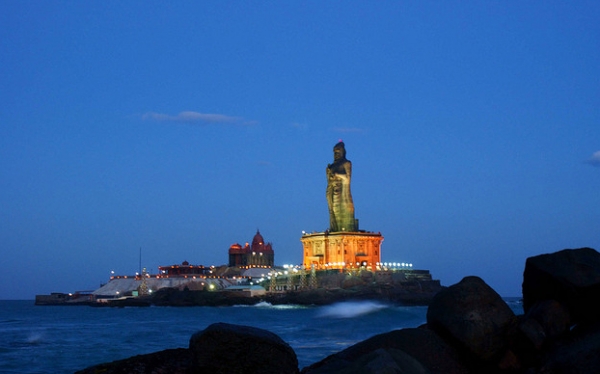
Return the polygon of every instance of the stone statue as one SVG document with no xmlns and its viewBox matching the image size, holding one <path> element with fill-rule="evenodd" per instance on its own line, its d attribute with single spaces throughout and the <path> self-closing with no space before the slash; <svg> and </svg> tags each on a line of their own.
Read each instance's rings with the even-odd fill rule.
<svg viewBox="0 0 600 374">
<path fill-rule="evenodd" d="M 340 141 L 333 147 L 334 159 L 333 163 L 328 165 L 326 169 L 327 183 L 326 195 L 328 203 L 330 219 L 330 232 L 336 232 L 341 231 L 354 232 L 358 231 L 358 225 L 354 215 L 354 206 L 352 198 L 350 186 L 352 169 L 352 163 L 346 159 L 346 152 L 344 143 Z"/>
</svg>

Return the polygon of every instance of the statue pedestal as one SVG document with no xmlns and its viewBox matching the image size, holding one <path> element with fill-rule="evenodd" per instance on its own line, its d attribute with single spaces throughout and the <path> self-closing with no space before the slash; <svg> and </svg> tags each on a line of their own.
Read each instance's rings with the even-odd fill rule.
<svg viewBox="0 0 600 374">
<path fill-rule="evenodd" d="M 305 233 L 300 239 L 303 245 L 303 264 L 308 270 L 314 265 L 316 269 L 336 269 L 364 267 L 374 269 L 381 260 L 381 244 L 384 238 L 380 233 L 365 232 L 361 231 L 357 232 L 349 232 L 342 231 L 336 232 Z"/>
</svg>

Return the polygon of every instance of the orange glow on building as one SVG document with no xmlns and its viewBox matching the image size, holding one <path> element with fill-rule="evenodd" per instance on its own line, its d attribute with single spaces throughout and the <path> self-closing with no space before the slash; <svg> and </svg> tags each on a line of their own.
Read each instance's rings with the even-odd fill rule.
<svg viewBox="0 0 600 374">
<path fill-rule="evenodd" d="M 300 239 L 303 245 L 303 264 L 309 270 L 313 265 L 318 269 L 328 269 L 360 267 L 375 267 L 381 260 L 381 244 L 384 239 L 381 233 L 377 233 L 358 231 L 360 232 L 335 232 L 305 233 Z"/>
</svg>

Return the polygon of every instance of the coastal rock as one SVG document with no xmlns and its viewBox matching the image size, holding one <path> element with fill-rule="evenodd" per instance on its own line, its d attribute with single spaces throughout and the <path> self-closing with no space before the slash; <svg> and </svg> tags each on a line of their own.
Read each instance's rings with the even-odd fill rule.
<svg viewBox="0 0 600 374">
<path fill-rule="evenodd" d="M 581 248 L 579 249 L 566 249 L 558 252 L 531 257 L 526 260 L 522 286 L 523 294 L 523 305 L 526 313 L 538 302 L 546 300 L 556 300 L 567 308 L 573 323 L 592 323 L 600 320 L 600 303 L 596 302 L 600 299 L 600 253 L 591 248 Z"/>
<path fill-rule="evenodd" d="M 535 319 L 531 318 L 526 318 L 521 321 L 518 326 L 519 331 L 530 344 L 524 346 L 519 349 L 521 351 L 528 351 L 527 355 L 535 354 L 534 352 L 541 350 L 546 339 L 546 335 L 543 327 Z M 533 350 L 529 349 L 531 346 Z"/>
<path fill-rule="evenodd" d="M 584 328 L 574 329 L 570 335 L 566 338 L 558 341 L 546 352 L 544 361 L 537 373 L 544 374 L 583 374 L 596 373 L 600 372 L 600 324 L 595 324 Z"/>
<path fill-rule="evenodd" d="M 194 372 L 219 374 L 232 373 L 270 373 L 275 374 L 298 373 L 298 359 L 292 348 L 277 335 L 266 330 L 247 326 L 222 323 L 216 323 L 211 325 L 204 330 L 196 333 L 191 337 L 189 346 L 194 362 Z"/>
<path fill-rule="evenodd" d="M 478 359 L 487 360 L 502 353 L 503 349 L 508 346 L 508 333 L 514 321 L 515 316 L 510 308 L 494 290 L 490 287 L 479 277 L 470 276 L 464 278 L 460 282 L 441 291 L 436 295 L 428 309 L 427 316 L 428 326 L 441 336 L 455 341 Z"/>
<path fill-rule="evenodd" d="M 120 374 L 143 373 L 153 373 L 186 374 L 190 373 L 192 361 L 189 350 L 182 348 L 161 351 L 148 354 L 134 356 L 126 359 L 95 365 L 76 372 L 75 374 Z"/>
<path fill-rule="evenodd" d="M 425 328 L 408 328 L 377 335 L 330 356 L 316 363 L 302 369 L 301 374 L 348 373 L 435 373 L 443 374 L 467 373 L 467 369 L 461 364 L 456 350 L 450 346 L 432 331 Z"/>
<path fill-rule="evenodd" d="M 535 304 L 532 308 L 530 308 L 525 316 L 526 319 L 533 319 L 540 324 L 546 338 L 556 338 L 568 332 L 571 325 L 569 313 L 565 306 L 554 300 L 545 300 Z"/>
</svg>

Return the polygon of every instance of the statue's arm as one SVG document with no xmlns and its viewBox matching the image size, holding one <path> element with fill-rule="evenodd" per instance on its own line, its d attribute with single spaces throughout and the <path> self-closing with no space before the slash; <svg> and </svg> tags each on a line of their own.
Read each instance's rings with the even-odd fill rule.
<svg viewBox="0 0 600 374">
<path fill-rule="evenodd" d="M 350 182 L 352 171 L 352 164 L 349 160 L 344 166 L 345 167 L 345 171 L 347 176 L 348 182 Z"/>
</svg>

